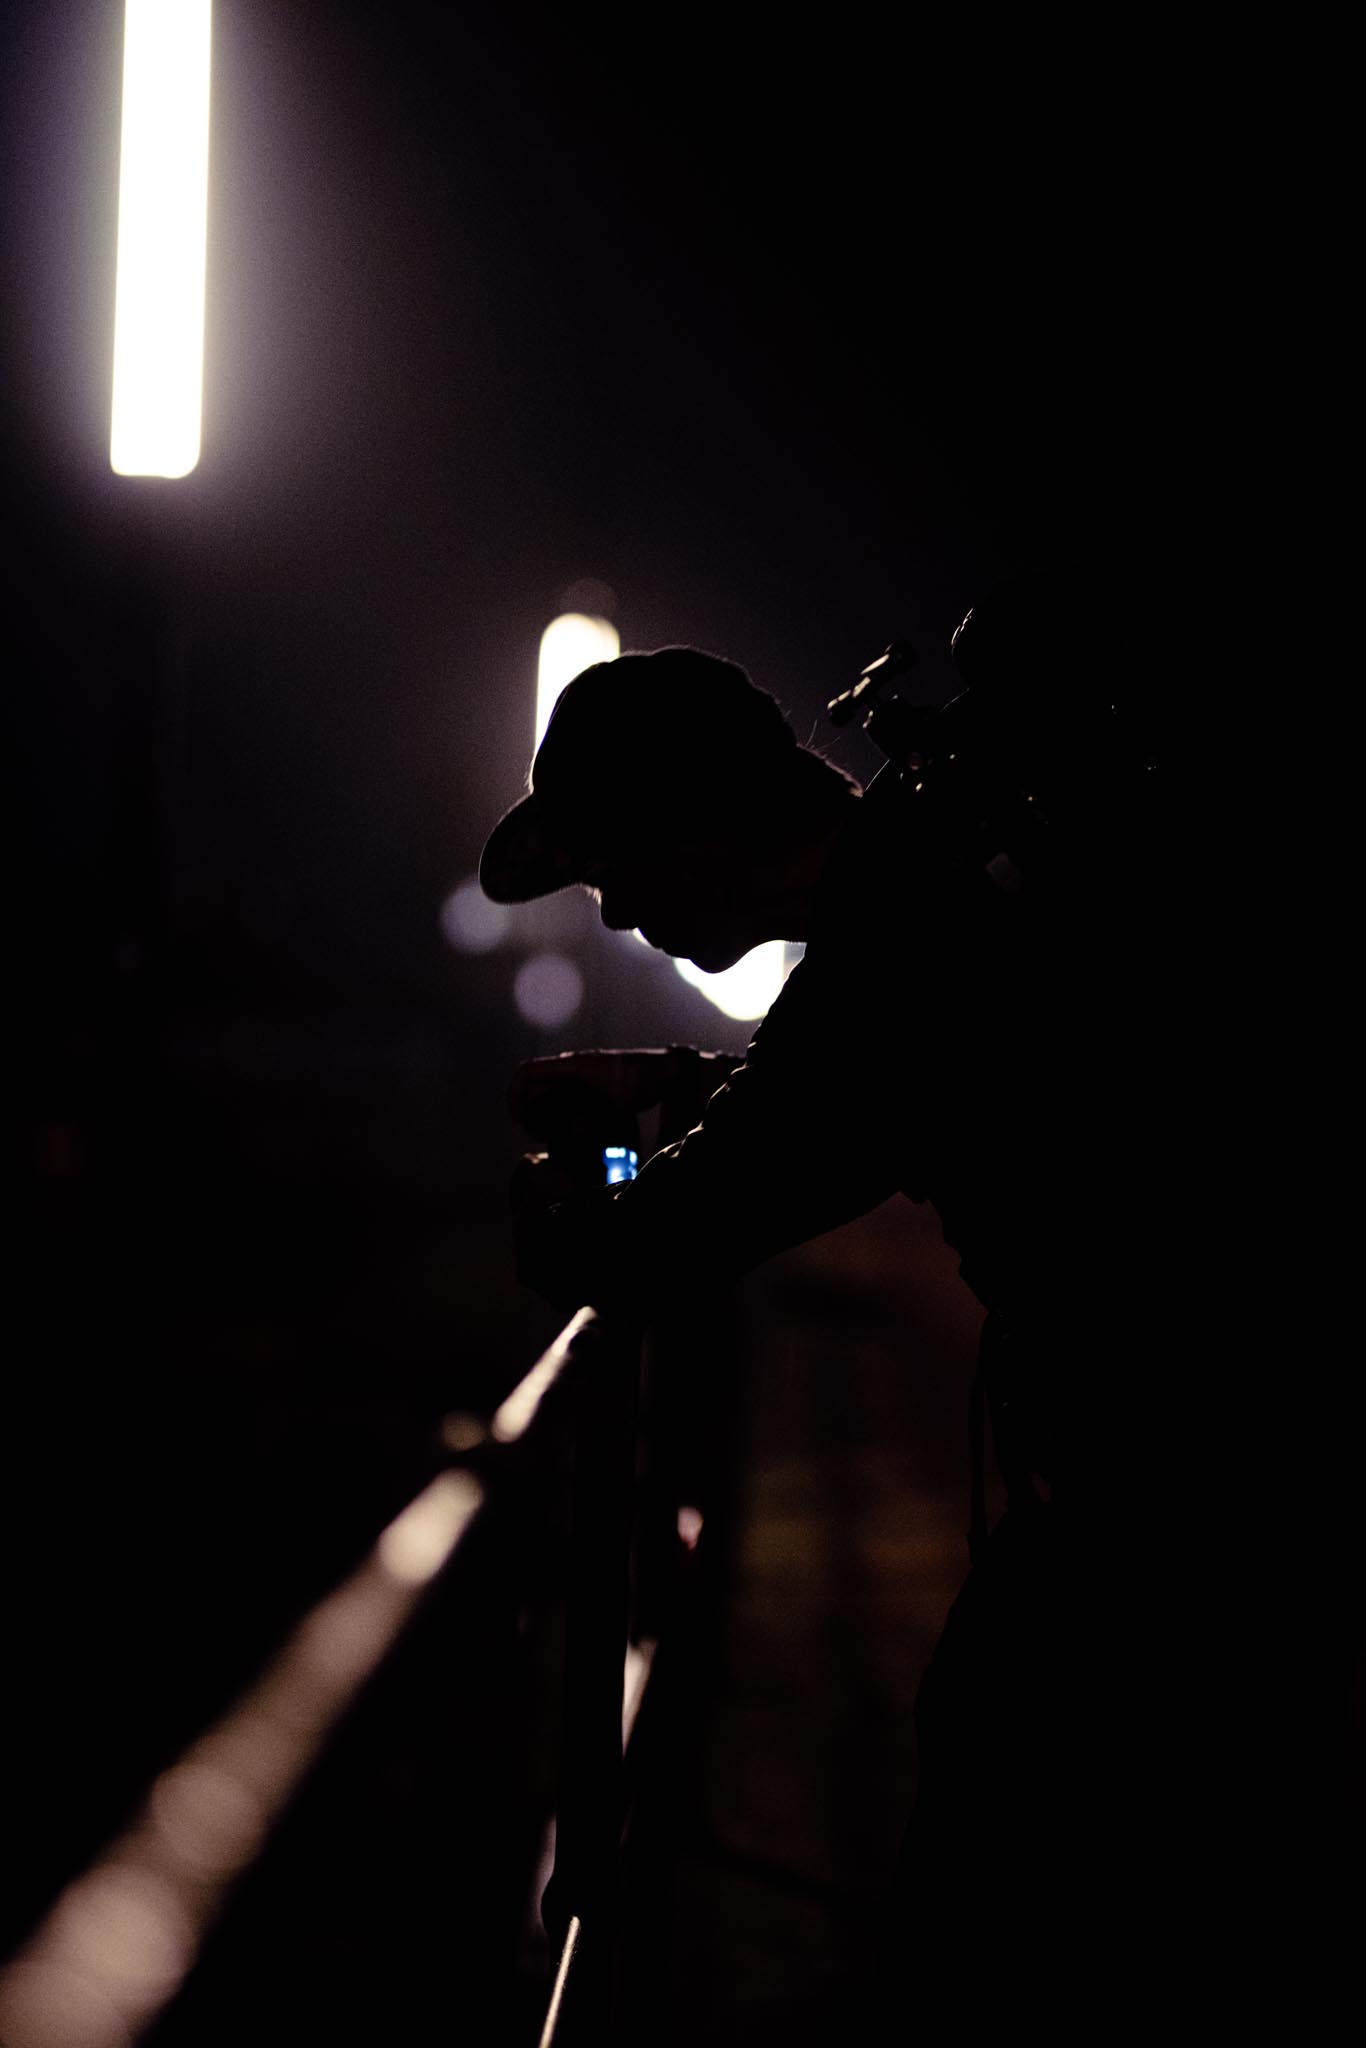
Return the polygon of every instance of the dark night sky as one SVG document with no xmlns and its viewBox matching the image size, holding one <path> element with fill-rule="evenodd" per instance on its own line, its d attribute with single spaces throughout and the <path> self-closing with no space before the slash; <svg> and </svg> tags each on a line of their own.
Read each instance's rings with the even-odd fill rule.
<svg viewBox="0 0 1366 2048">
<path fill-rule="evenodd" d="M 117 156 L 118 8 L 14 8 L 4 28 L 6 291 L 13 362 L 3 401 L 14 581 L 6 700 L 15 1157 L 26 1204 L 43 1147 L 86 1161 L 71 1183 L 119 1208 L 123 1173 L 190 1192 L 223 1179 L 223 1133 L 254 1127 L 240 1101 L 187 1150 L 191 1111 L 165 1108 L 166 1155 L 153 1173 L 137 1058 L 188 1101 L 231 1074 L 240 1092 L 316 1083 L 314 1116 L 356 1132 L 356 1180 L 380 1142 L 494 1229 L 512 1140 L 496 1103 L 508 1065 L 537 1043 L 510 1013 L 510 965 L 547 936 L 585 948 L 590 993 L 577 1036 L 743 1040 L 642 948 L 605 953 L 573 902 L 526 923 L 508 954 L 461 961 L 441 941 L 436 912 L 524 775 L 539 632 L 579 578 L 610 584 L 625 645 L 691 641 L 740 659 L 816 735 L 826 699 L 893 636 L 919 643 L 927 694 L 948 692 L 947 638 L 969 604 L 1002 573 L 1078 560 L 1096 581 L 1141 662 L 1158 722 L 1180 722 L 1203 686 L 1186 634 L 1220 546 L 1229 438 L 1253 371 L 1227 347 L 1239 255 L 1265 228 L 1220 49 L 1144 36 L 847 14 L 821 32 L 773 12 L 680 16 L 646 36 L 631 12 L 441 10 L 223 0 L 216 17 L 204 457 L 176 484 L 114 478 L 106 458 Z M 291 1125 L 296 1200 L 311 1209 L 327 1149 Z M 234 1167 L 248 1213 L 270 1145 Z M 373 1134 L 347 1086 L 391 1093 Z M 874 763 L 851 735 L 831 749 L 857 773 Z"/>
<path fill-rule="evenodd" d="M 1197 554 L 1213 256 L 1206 228 L 1232 166 L 1209 176 L 1200 81 L 1159 50 L 951 40 L 917 22 L 798 36 L 762 14 L 690 22 L 645 48 L 629 14 L 481 16 L 442 29 L 422 10 L 221 8 L 217 25 L 205 452 L 196 475 L 176 487 L 113 479 L 104 462 L 117 132 L 110 101 L 117 9 L 34 10 L 9 40 L 20 137 L 14 186 L 18 375 L 12 388 L 26 542 L 50 606 L 31 609 L 35 671 L 67 682 L 25 692 L 43 853 L 64 873 L 58 918 L 86 915 L 111 696 L 109 606 L 132 632 L 170 625 L 178 660 L 164 740 L 179 887 L 214 899 L 273 888 L 305 907 L 292 939 L 344 977 L 433 973 L 433 903 L 449 877 L 468 871 L 490 818 L 517 792 L 538 633 L 566 587 L 589 575 L 613 586 L 626 645 L 691 639 L 742 659 L 808 728 L 835 685 L 897 633 L 924 646 L 927 690 L 946 686 L 946 639 L 972 598 L 1002 572 L 1081 559 L 1148 654 L 1157 692 L 1181 687 L 1172 658 Z"/>
</svg>

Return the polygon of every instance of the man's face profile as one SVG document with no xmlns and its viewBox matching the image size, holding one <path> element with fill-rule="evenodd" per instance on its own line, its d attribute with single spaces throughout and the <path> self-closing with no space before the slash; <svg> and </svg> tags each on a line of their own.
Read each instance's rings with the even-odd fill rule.
<svg viewBox="0 0 1366 2048">
<path fill-rule="evenodd" d="M 733 965 L 766 936 L 755 929 L 752 912 L 743 897 L 733 851 L 717 839 L 670 850 L 621 854 L 592 863 L 584 881 L 598 898 L 604 926 L 617 931 L 639 930 L 650 945 L 672 956 L 689 959 L 705 972 L 719 972 Z"/>
</svg>

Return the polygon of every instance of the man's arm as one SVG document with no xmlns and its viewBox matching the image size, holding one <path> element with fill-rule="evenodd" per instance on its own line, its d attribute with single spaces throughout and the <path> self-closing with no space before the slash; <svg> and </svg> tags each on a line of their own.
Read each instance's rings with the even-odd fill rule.
<svg viewBox="0 0 1366 2048">
<path fill-rule="evenodd" d="M 677 1309 L 730 1284 L 764 1259 L 865 1213 L 896 1191 L 901 1182 L 903 1116 L 888 1078 L 892 1061 L 850 1049 L 851 1004 L 864 1040 L 876 1041 L 878 1022 L 836 961 L 820 969 L 810 958 L 795 970 L 741 1065 L 711 1098 L 695 1130 L 651 1158 L 634 1182 L 569 1198 L 549 1210 L 524 1218 L 518 1229 L 518 1267 L 525 1282 L 560 1306 L 624 1306 L 640 1314 Z"/>
<path fill-rule="evenodd" d="M 656 1109 L 660 1111 L 659 1144 L 671 1144 L 696 1125 L 708 1100 L 741 1062 L 733 1054 L 701 1050 L 692 1046 L 674 1045 L 669 1047 L 574 1051 L 530 1060 L 518 1069 L 509 1088 L 508 1106 L 514 1117 L 534 1139 L 552 1141 L 563 1122 L 567 1099 L 592 1099 L 635 1117 Z"/>
</svg>

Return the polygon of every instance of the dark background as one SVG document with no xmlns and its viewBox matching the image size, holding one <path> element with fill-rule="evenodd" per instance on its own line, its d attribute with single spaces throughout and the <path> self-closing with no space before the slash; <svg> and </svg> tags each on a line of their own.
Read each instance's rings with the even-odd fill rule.
<svg viewBox="0 0 1366 2048">
<path fill-rule="evenodd" d="M 203 458 L 183 482 L 115 478 L 106 464 L 122 11 L 93 3 L 6 10 L 5 79 L 7 624 L 5 1134 L 11 1189 L 5 1509 L 14 1585 L 7 1694 L 18 1789 L 6 1934 L 13 1939 L 126 1814 L 137 1793 L 406 1499 L 447 1407 L 487 1405 L 519 1375 L 557 1319 L 515 1289 L 502 1212 L 518 1142 L 501 1101 L 514 1062 L 553 1045 L 688 1040 L 741 1050 L 745 1037 L 644 949 L 605 939 L 578 898 L 523 913 L 499 950 L 462 957 L 443 940 L 438 913 L 526 771 L 539 633 L 583 578 L 610 585 L 624 647 L 688 641 L 739 659 L 819 741 L 825 701 L 893 636 L 917 642 L 927 697 L 949 691 L 948 635 L 999 576 L 1075 562 L 1110 606 L 1157 728 L 1180 733 L 1217 693 L 1201 632 L 1225 579 L 1232 505 L 1266 447 L 1267 335 L 1243 316 L 1288 292 L 1275 175 L 1296 85 L 1267 100 L 1262 57 L 1141 16 L 1050 25 L 911 13 L 515 11 L 221 0 L 216 12 Z M 515 967 L 546 943 L 579 959 L 586 1005 L 561 1035 L 544 1040 L 511 1005 Z M 861 738 L 827 736 L 853 773 L 876 765 Z"/>
</svg>

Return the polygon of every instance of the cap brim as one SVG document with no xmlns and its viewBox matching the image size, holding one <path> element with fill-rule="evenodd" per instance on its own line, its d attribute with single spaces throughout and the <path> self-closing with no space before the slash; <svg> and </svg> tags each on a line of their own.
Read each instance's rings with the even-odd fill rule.
<svg viewBox="0 0 1366 2048">
<path fill-rule="evenodd" d="M 548 831 L 545 814 L 531 794 L 506 814 L 486 841 L 479 865 L 479 882 L 484 894 L 494 903 L 509 904 L 529 901 L 572 885 L 580 879 L 580 864 Z"/>
</svg>

